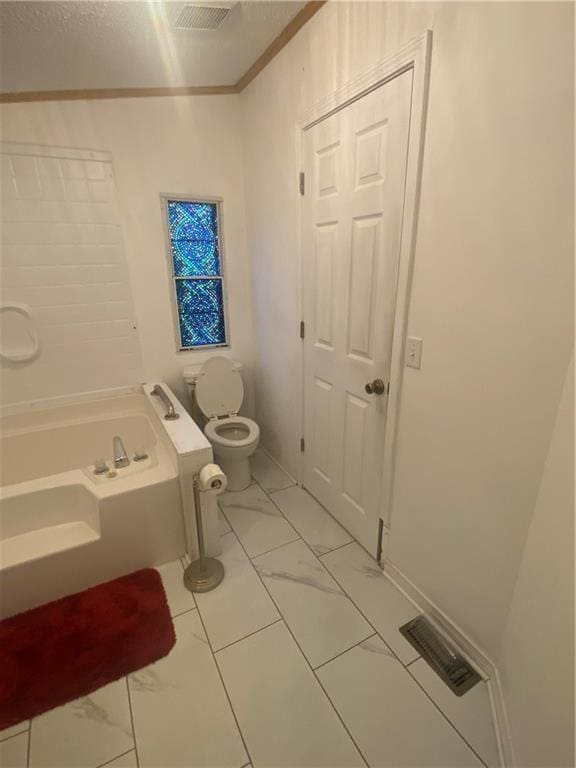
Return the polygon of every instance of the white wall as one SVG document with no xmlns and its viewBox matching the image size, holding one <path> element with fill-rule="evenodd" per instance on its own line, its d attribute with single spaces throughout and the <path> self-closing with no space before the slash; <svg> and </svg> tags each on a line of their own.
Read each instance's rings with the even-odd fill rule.
<svg viewBox="0 0 576 768">
<path fill-rule="evenodd" d="M 184 365 L 204 359 L 208 353 L 196 351 L 177 352 L 170 303 L 170 287 L 159 193 L 219 196 L 224 197 L 224 218 L 231 347 L 229 354 L 245 363 L 250 378 L 253 356 L 251 297 L 251 273 L 245 241 L 244 189 L 240 134 L 238 127 L 238 98 L 234 96 L 212 96 L 113 100 L 84 102 L 56 102 L 4 105 L 0 109 L 1 140 L 81 148 L 102 149 L 112 152 L 119 205 L 143 359 L 145 379 L 163 378 L 184 398 L 181 370 Z"/>
<path fill-rule="evenodd" d="M 496 660 L 536 496 L 571 345 L 572 237 L 572 48 L 573 12 L 569 3 L 329 3 L 316 15 L 242 95 L 245 135 L 249 241 L 254 261 L 256 327 L 258 335 L 257 414 L 266 447 L 294 474 L 298 468 L 299 269 L 296 118 L 304 109 L 429 27 L 434 32 L 429 111 L 409 334 L 424 337 L 423 370 L 408 370 L 403 387 L 391 538 L 391 561 Z"/>
<path fill-rule="evenodd" d="M 444 23 L 437 22 L 415 274 L 408 332 L 424 338 L 423 371 L 406 370 L 402 399 L 392 520 L 391 559 L 495 660 L 536 498 L 560 392 L 573 341 L 573 11 L 569 5 L 503 4 L 450 8 Z"/>
<path fill-rule="evenodd" d="M 500 671 L 508 696 L 508 713 L 517 753 L 517 764 L 526 768 L 555 768 L 559 766 L 570 768 L 575 765 L 574 742 L 574 435 L 574 366 L 572 361 L 567 374 L 534 515 L 530 527 L 504 637 Z"/>
</svg>

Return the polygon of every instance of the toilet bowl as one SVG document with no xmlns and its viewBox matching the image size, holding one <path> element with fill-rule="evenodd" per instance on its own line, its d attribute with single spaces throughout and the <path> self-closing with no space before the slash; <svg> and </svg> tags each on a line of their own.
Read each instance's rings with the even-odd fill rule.
<svg viewBox="0 0 576 768">
<path fill-rule="evenodd" d="M 251 478 L 249 458 L 257 448 L 260 437 L 259 427 L 253 420 L 237 415 L 244 397 L 243 382 L 237 365 L 224 356 L 214 356 L 204 363 L 194 377 L 192 393 L 195 403 L 207 420 L 204 430 L 204 434 L 212 445 L 215 459 L 227 476 L 229 490 L 238 491 L 250 486 Z M 187 382 L 192 383 L 189 376 Z"/>
</svg>

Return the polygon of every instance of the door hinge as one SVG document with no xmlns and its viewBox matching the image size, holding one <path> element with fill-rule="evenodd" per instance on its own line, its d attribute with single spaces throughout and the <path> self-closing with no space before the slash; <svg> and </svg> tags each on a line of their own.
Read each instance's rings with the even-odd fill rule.
<svg viewBox="0 0 576 768">
<path fill-rule="evenodd" d="M 299 191 L 301 195 L 305 195 L 305 174 L 302 170 L 299 175 Z"/>
<path fill-rule="evenodd" d="M 301 437 L 300 440 L 300 451 L 303 452 L 305 451 L 305 441 L 304 437 Z"/>
<path fill-rule="evenodd" d="M 299 329 L 299 333 L 300 339 L 304 339 L 305 337 L 305 323 L 304 321 L 300 321 Z"/>
</svg>

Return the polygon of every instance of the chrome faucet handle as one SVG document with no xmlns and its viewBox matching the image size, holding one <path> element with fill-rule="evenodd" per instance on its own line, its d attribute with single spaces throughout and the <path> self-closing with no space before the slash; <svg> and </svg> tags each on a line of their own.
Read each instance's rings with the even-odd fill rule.
<svg viewBox="0 0 576 768">
<path fill-rule="evenodd" d="M 104 458 L 95 460 L 94 465 L 93 474 L 98 475 L 104 474 L 108 472 L 109 468 L 105 459 Z"/>
</svg>

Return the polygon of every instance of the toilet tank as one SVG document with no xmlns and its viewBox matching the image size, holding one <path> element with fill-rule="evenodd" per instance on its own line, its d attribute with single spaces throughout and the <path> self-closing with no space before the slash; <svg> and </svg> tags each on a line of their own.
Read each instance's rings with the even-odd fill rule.
<svg viewBox="0 0 576 768">
<path fill-rule="evenodd" d="M 203 429 L 206 423 L 206 419 L 204 415 L 197 406 L 195 395 L 195 388 L 196 382 L 201 371 L 205 361 L 188 365 L 183 368 L 183 378 L 189 394 L 191 403 L 191 415 L 195 422 Z M 243 364 L 237 361 L 232 361 L 234 367 L 242 375 L 244 387 L 244 404 L 246 403 L 247 395 L 247 391 L 245 377 L 243 374 L 244 368 Z"/>
</svg>

